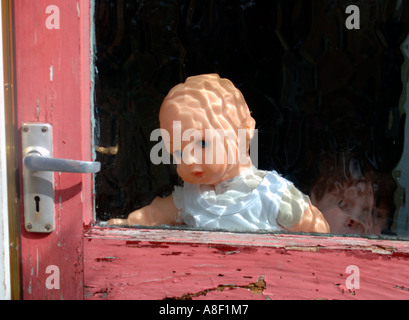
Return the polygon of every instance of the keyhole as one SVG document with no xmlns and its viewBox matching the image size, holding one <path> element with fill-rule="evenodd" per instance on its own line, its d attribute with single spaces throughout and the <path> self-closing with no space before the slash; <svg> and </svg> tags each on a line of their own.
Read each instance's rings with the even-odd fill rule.
<svg viewBox="0 0 409 320">
<path fill-rule="evenodd" d="M 38 214 L 40 211 L 40 198 L 41 197 L 37 196 L 34 198 L 35 202 L 35 209 Z"/>
</svg>

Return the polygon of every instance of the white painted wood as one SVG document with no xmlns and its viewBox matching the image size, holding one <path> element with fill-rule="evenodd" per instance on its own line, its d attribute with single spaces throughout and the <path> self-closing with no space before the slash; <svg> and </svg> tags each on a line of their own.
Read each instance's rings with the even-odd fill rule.
<svg viewBox="0 0 409 320">
<path fill-rule="evenodd" d="M 5 118 L 4 82 L 3 53 L 3 43 L 2 32 L 0 32 L 0 112 L 0 300 L 11 300 L 10 279 L 10 262 L 9 239 L 8 210 L 7 183 L 6 151 Z M 0 5 L 0 18 L 2 15 Z"/>
</svg>

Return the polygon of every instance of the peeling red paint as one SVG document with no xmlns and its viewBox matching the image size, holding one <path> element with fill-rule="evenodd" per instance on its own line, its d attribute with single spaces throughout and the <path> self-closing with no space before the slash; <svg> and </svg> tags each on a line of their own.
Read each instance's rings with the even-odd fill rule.
<svg viewBox="0 0 409 320">
<path fill-rule="evenodd" d="M 21 214 L 22 298 L 27 299 L 161 299 L 167 297 L 202 299 L 409 299 L 409 242 L 356 238 L 295 235 L 241 234 L 175 230 L 96 228 L 92 226 L 92 181 L 89 175 L 60 174 L 55 178 L 57 230 L 51 235 L 31 234 L 25 231 Z M 54 157 L 91 160 L 90 124 L 90 15 L 89 0 L 61 1 L 57 4 L 64 13 L 64 22 L 58 32 L 47 30 L 41 20 L 49 3 L 44 0 L 28 1 L 14 0 L 16 91 L 17 107 L 17 123 L 45 121 L 54 125 Z M 61 288 L 53 290 L 46 289 L 46 268 L 49 264 L 59 266 L 61 275 Z M 348 265 L 356 265 L 361 269 L 359 289 L 349 289 L 346 284 Z M 50 64 L 54 73 L 50 82 Z M 78 7 L 82 12 L 78 18 Z"/>
<path fill-rule="evenodd" d="M 164 253 L 162 254 L 163 256 L 176 255 L 181 255 L 184 253 L 180 252 L 172 252 L 168 253 Z"/>
<path fill-rule="evenodd" d="M 219 285 L 215 288 L 207 289 L 194 293 L 188 293 L 184 294 L 179 297 L 166 297 L 161 300 L 192 300 L 195 298 L 208 296 L 207 295 L 212 292 L 222 292 L 226 290 L 246 289 L 255 295 L 261 295 L 266 287 L 266 283 L 262 276 L 254 283 L 250 283 L 246 285 L 237 285 L 231 284 L 223 285 Z"/>
<path fill-rule="evenodd" d="M 254 235 L 175 230 L 138 230 L 114 228 L 110 229 L 95 228 L 85 237 L 92 238 L 92 242 L 86 241 L 85 248 L 85 282 L 87 299 L 162 299 L 166 298 L 181 299 L 274 299 L 409 299 L 409 291 L 402 288 L 409 288 L 409 262 L 407 258 L 409 251 L 409 244 L 405 242 L 336 237 L 313 237 L 301 235 Z M 346 282 L 349 276 L 345 269 L 349 265 L 357 265 L 360 269 L 360 289 L 348 289 Z M 254 294 L 249 286 L 257 282 L 261 278 L 265 284 L 259 294 Z M 119 258 L 107 263 L 96 263 L 95 257 L 115 256 Z M 129 248 L 129 240 L 135 246 Z"/>
<path fill-rule="evenodd" d="M 95 261 L 98 262 L 111 262 L 115 260 L 116 259 L 118 258 L 116 257 L 104 257 L 102 258 L 96 258 Z"/>
<path fill-rule="evenodd" d="M 165 244 L 167 243 L 148 242 L 136 241 L 127 241 L 126 244 L 127 247 L 140 248 L 147 247 L 154 248 L 158 247 L 165 248 L 169 247 Z"/>
<path fill-rule="evenodd" d="M 409 288 L 408 287 L 395 285 L 394 288 L 402 290 L 409 291 Z"/>
<path fill-rule="evenodd" d="M 208 246 L 217 250 L 216 252 L 227 255 L 240 253 L 241 252 L 245 252 L 249 253 L 257 251 L 257 248 L 256 248 L 249 246 L 237 246 L 219 245 L 211 245 L 213 246 Z"/>
</svg>

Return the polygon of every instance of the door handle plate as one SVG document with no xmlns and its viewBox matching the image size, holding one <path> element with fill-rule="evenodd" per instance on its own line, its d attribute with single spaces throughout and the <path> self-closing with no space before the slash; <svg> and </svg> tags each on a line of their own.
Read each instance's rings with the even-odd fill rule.
<svg viewBox="0 0 409 320">
<path fill-rule="evenodd" d="M 45 123 L 23 123 L 21 132 L 22 140 L 23 185 L 24 207 L 24 219 L 25 228 L 28 232 L 45 233 L 52 233 L 55 229 L 55 221 L 54 172 L 87 173 L 96 173 L 100 171 L 101 165 L 99 162 L 92 162 L 53 158 L 53 138 L 52 125 Z"/>
<path fill-rule="evenodd" d="M 55 229 L 55 216 L 53 172 L 43 171 L 36 171 L 30 170 L 23 164 L 23 185 L 24 207 L 24 220 L 25 228 L 28 232 L 43 233 L 52 233 Z M 34 153 L 38 153 L 44 156 L 52 157 L 53 153 L 53 141 L 52 128 L 51 124 L 27 123 L 22 124 L 22 155 L 23 159 L 28 155 Z"/>
</svg>

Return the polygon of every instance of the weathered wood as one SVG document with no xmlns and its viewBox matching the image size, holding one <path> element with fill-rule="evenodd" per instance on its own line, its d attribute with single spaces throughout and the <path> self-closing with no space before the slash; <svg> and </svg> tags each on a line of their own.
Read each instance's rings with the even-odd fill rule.
<svg viewBox="0 0 409 320">
<path fill-rule="evenodd" d="M 153 230 L 96 228 L 88 233 L 84 244 L 85 272 L 85 299 L 409 299 L 409 244 L 405 242 L 341 237 L 313 237 L 305 235 L 260 235 L 174 230 Z M 348 274 L 345 269 L 351 265 L 359 268 L 359 289 L 347 289 L 347 279 L 354 273 Z"/>
<path fill-rule="evenodd" d="M 57 230 L 49 235 L 31 234 L 24 230 L 23 217 L 21 213 L 21 228 L 22 298 L 28 299 L 153 299 L 409 299 L 409 244 L 405 242 L 356 238 L 297 235 L 270 235 L 174 230 L 103 228 L 92 228 L 92 181 L 89 175 L 57 174 L 55 176 Z M 88 0 L 57 2 L 60 15 L 59 29 L 53 29 L 45 23 L 50 14 L 46 10 L 52 4 L 43 0 L 20 0 L 14 2 L 15 22 L 15 53 L 17 116 L 19 125 L 23 122 L 46 122 L 54 125 L 54 157 L 90 160 L 91 152 L 89 54 L 90 4 Z M 58 270 L 59 289 L 47 289 L 46 282 L 51 274 L 47 273 L 48 266 L 56 266 Z M 359 267 L 359 288 L 349 289 L 347 281 L 351 275 L 346 271 L 349 266 Z"/>
<path fill-rule="evenodd" d="M 19 126 L 24 122 L 43 122 L 53 125 L 53 139 L 54 157 L 77 160 L 91 160 L 90 97 L 90 0 L 52 2 L 41 0 L 32 1 L 24 0 L 14 1 L 15 31 L 15 57 L 17 120 Z M 90 224 L 92 209 L 92 176 L 83 174 L 54 173 L 56 229 L 52 234 L 35 234 L 27 232 L 24 227 L 22 179 L 20 175 L 20 208 L 22 295 L 22 299 L 81 299 L 83 295 L 82 249 L 84 226 Z M 49 266 L 58 266 L 60 285 L 49 289 L 46 285 L 47 278 L 52 275 L 46 272 Z"/>
</svg>

